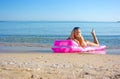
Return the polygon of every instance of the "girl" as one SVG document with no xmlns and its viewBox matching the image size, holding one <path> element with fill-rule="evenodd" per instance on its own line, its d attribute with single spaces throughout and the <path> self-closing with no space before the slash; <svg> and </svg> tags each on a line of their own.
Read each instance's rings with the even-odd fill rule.
<svg viewBox="0 0 120 79">
<path fill-rule="evenodd" d="M 78 45 L 82 47 L 89 46 L 99 46 L 99 42 L 95 34 L 94 30 L 92 30 L 91 34 L 92 34 L 94 41 L 95 42 L 91 42 L 87 40 L 84 40 L 83 35 L 82 37 L 81 31 L 79 27 L 75 27 L 72 31 L 71 34 L 68 39 L 69 39 L 73 40 L 78 43 Z"/>
</svg>

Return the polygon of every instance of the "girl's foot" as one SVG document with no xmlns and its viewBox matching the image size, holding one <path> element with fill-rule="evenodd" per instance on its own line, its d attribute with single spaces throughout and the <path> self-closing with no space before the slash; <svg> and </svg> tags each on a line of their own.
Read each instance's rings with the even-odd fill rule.
<svg viewBox="0 0 120 79">
<path fill-rule="evenodd" d="M 95 32 L 93 28 L 91 34 L 94 35 L 95 35 Z"/>
</svg>

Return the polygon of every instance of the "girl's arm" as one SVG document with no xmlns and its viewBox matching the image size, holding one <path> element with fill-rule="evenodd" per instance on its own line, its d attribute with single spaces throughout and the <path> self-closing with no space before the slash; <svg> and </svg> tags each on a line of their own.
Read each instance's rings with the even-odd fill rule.
<svg viewBox="0 0 120 79">
<path fill-rule="evenodd" d="M 83 47 L 87 46 L 87 44 L 82 35 L 81 35 L 77 38 L 79 41 L 81 46 Z"/>
</svg>

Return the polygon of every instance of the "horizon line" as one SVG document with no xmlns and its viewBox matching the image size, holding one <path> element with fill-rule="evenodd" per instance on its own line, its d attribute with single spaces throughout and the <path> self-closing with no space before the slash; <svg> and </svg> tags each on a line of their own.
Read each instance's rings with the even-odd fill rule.
<svg viewBox="0 0 120 79">
<path fill-rule="evenodd" d="M 77 21 L 73 20 L 74 21 L 70 20 L 0 20 L 0 22 L 118 22 L 119 24 L 120 21 L 119 20 L 117 21 L 83 21 L 81 20 L 82 21 L 75 20 Z"/>
</svg>

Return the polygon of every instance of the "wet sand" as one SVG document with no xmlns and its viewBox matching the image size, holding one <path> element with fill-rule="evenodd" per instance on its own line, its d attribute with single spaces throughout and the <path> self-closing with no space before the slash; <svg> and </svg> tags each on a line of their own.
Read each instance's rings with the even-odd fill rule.
<svg viewBox="0 0 120 79">
<path fill-rule="evenodd" d="M 21 52 L 9 53 L 9 50 L 8 53 L 0 53 L 0 79 L 120 79 L 120 55 L 102 55 L 84 54 L 56 54 L 48 52 L 48 53 L 41 52 L 39 53 L 33 52 L 29 53 Z"/>
</svg>

